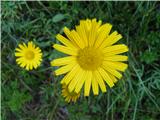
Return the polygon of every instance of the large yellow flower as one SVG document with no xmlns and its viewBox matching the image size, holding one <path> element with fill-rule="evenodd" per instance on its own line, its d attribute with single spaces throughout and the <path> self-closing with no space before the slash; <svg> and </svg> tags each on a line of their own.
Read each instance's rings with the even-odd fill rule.
<svg viewBox="0 0 160 120">
<path fill-rule="evenodd" d="M 40 64 L 42 60 L 42 54 L 40 48 L 35 46 L 33 43 L 34 42 L 28 42 L 28 47 L 25 43 L 17 45 L 20 47 L 18 48 L 16 48 L 15 56 L 19 58 L 16 59 L 17 64 L 21 65 L 19 66 L 28 70 L 32 70 L 34 68 L 36 69 Z"/>
<path fill-rule="evenodd" d="M 81 20 L 79 25 L 76 26 L 76 30 L 71 30 L 71 31 L 66 27 L 64 28 L 64 32 L 67 36 L 65 37 L 59 34 L 55 37 L 64 45 L 54 44 L 53 46 L 55 49 L 68 55 L 70 55 L 62 58 L 55 59 L 51 63 L 52 66 L 62 66 L 54 72 L 57 75 L 65 74 L 64 78 L 61 81 L 62 84 L 64 84 L 68 85 L 68 88 L 70 92 L 75 91 L 73 92 L 79 93 L 84 84 L 84 96 L 89 96 L 91 87 L 92 86 L 93 91 L 94 95 L 98 95 L 99 93 L 99 87 L 101 88 L 102 92 L 106 92 L 106 89 L 105 82 L 107 83 L 109 87 L 113 87 L 117 80 L 121 78 L 122 76 L 123 75 L 119 72 L 124 72 L 127 67 L 127 64 L 121 62 L 126 61 L 127 61 L 128 57 L 123 55 L 118 55 L 120 54 L 128 51 L 128 47 L 126 45 L 122 44 L 114 45 L 116 42 L 122 38 L 121 34 L 118 34 L 117 30 L 111 33 L 110 33 L 112 26 L 112 25 L 107 23 L 102 25 L 102 21 L 96 21 L 96 19 L 89 19 L 85 20 Z"/>
<path fill-rule="evenodd" d="M 70 92 L 67 85 L 63 84 L 62 87 L 62 96 L 65 97 L 65 101 L 68 102 L 76 102 L 76 100 L 80 97 L 80 93 L 75 93 L 74 91 Z"/>
</svg>

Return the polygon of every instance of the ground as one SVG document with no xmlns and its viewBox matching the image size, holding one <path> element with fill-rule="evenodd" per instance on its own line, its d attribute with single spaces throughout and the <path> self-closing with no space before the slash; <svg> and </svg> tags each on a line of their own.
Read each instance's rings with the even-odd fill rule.
<svg viewBox="0 0 160 120">
<path fill-rule="evenodd" d="M 1 5 L 1 56 L 2 54 L 1 61 L 1 90 L 2 94 L 1 99 L 1 114 L 2 120 L 159 120 L 160 116 L 160 52 L 159 48 L 160 44 L 160 2 L 88 2 L 28 2 L 22 1 L 24 2 L 2 2 Z M 52 47 L 53 44 L 59 42 L 55 39 L 55 35 L 62 32 L 63 27 L 74 28 L 74 25 L 78 24 L 80 19 L 84 19 L 88 18 L 96 18 L 103 21 L 103 23 L 107 22 L 113 24 L 113 30 L 116 30 L 122 34 L 123 38 L 120 42 L 129 46 L 129 51 L 127 54 L 129 58 L 128 62 L 129 66 L 124 75 L 124 76 L 112 89 L 108 88 L 107 93 L 96 96 L 85 97 L 81 96 L 80 100 L 75 103 L 66 103 L 61 95 L 61 89 L 60 80 L 62 76 L 56 78 L 52 73 L 55 68 L 50 66 L 50 61 L 63 55 L 56 51 Z M 43 61 L 41 65 L 37 70 L 29 71 L 29 72 L 21 68 L 16 64 L 14 55 L 15 49 L 19 43 L 31 41 L 30 40 L 34 41 L 43 51 Z"/>
</svg>

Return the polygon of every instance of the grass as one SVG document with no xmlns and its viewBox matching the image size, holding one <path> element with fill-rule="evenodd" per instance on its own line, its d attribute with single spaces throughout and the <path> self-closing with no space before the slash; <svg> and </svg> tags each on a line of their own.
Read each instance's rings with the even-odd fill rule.
<svg viewBox="0 0 160 120">
<path fill-rule="evenodd" d="M 28 2 L 22 1 L 24 2 L 2 2 L 1 27 L 2 25 L 1 52 L 2 57 L 1 59 L 2 69 L 1 73 L 2 77 L 1 83 L 2 89 L 2 111 L 1 115 L 3 120 L 54 120 L 116 120 L 158 120 L 160 115 L 160 53 L 159 49 L 160 43 L 160 12 L 159 14 L 160 6 L 160 2 L 77 2 Z M 130 50 L 128 54 L 129 58 L 129 67 L 124 74 L 124 77 L 116 85 L 112 90 L 108 88 L 108 92 L 95 97 L 92 95 L 85 99 L 82 95 L 78 102 L 74 104 L 73 103 L 67 104 L 61 96 L 60 80 L 63 76 L 55 77 L 51 74 L 54 68 L 50 67 L 50 61 L 63 55 L 52 49 L 52 44 L 56 43 L 55 35 L 58 33 L 62 33 L 62 29 L 65 25 L 70 28 L 74 28 L 74 25 L 78 24 L 80 19 L 84 19 L 88 18 L 95 18 L 100 19 L 104 22 L 108 22 L 113 24 L 113 29 L 118 31 L 123 35 L 123 39 L 120 41 L 128 45 Z M 43 56 L 44 59 L 42 65 L 36 70 L 28 72 L 20 68 L 15 62 L 14 51 L 18 44 L 22 42 L 27 42 L 32 39 L 43 51 L 44 55 Z"/>
</svg>

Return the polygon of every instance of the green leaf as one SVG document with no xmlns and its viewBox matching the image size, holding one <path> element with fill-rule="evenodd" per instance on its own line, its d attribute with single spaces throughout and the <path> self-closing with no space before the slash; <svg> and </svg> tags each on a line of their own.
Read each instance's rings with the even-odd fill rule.
<svg viewBox="0 0 160 120">
<path fill-rule="evenodd" d="M 148 50 L 144 52 L 141 56 L 141 61 L 147 63 L 147 64 L 151 64 L 152 63 L 158 59 L 158 55 L 157 55 L 156 51 L 148 51 Z"/>
<path fill-rule="evenodd" d="M 59 14 L 55 15 L 52 19 L 52 21 L 55 23 L 62 21 L 64 18 L 65 20 L 65 15 L 63 14 Z"/>
</svg>

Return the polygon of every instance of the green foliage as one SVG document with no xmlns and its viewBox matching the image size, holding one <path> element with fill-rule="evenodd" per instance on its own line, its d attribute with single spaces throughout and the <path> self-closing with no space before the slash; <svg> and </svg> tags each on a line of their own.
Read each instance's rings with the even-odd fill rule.
<svg viewBox="0 0 160 120">
<path fill-rule="evenodd" d="M 8 107 L 12 112 L 17 113 L 15 112 L 20 112 L 23 107 L 24 107 L 25 103 L 30 101 L 32 98 L 32 96 L 28 93 L 26 89 L 21 89 L 21 92 L 20 90 L 18 80 L 14 80 L 12 81 L 11 81 L 9 85 L 7 85 L 4 87 L 2 87 L 2 100 L 4 100 L 2 104 L 3 107 L 1 108 L 6 107 Z M 8 113 L 5 113 L 5 109 L 2 109 L 4 117 L 6 117 L 5 115 Z"/>
<path fill-rule="evenodd" d="M 141 61 L 143 61 L 147 63 L 147 64 L 151 64 L 152 63 L 159 58 L 158 57 L 158 56 L 156 52 L 146 51 L 142 54 L 141 59 Z"/>
<path fill-rule="evenodd" d="M 160 46 L 160 34 L 159 30 L 158 32 L 153 32 L 153 31 L 149 34 L 148 35 L 146 38 L 146 41 L 143 43 L 148 47 L 147 50 L 144 51 L 141 56 L 141 61 L 148 63 L 146 64 L 151 64 L 155 61 L 157 61 L 160 57 L 159 44 Z"/>
<path fill-rule="evenodd" d="M 1 5 L 2 9 L 1 17 L 2 19 L 2 43 L 1 47 L 2 49 L 2 76 L 2 120 L 44 120 L 46 119 L 51 120 L 55 119 L 56 120 L 159 120 L 160 104 L 160 52 L 159 48 L 160 44 L 160 21 L 159 2 L 116 2 L 118 1 L 110 2 L 104 1 L 98 2 L 94 1 L 78 2 L 73 1 L 71 2 L 64 1 L 54 2 L 55 1 L 45 2 L 39 1 L 35 2 L 31 1 L 7 1 L 3 1 Z M 58 52 L 52 48 L 53 44 L 59 42 L 55 39 L 56 33 L 63 33 L 63 27 L 66 26 L 72 29 L 75 25 L 79 24 L 79 19 L 85 19 L 87 18 L 94 18 L 101 19 L 103 23 L 108 22 L 113 25 L 113 30 L 116 30 L 123 35 L 123 39 L 119 42 L 126 43 L 129 47 L 129 62 L 128 60 L 129 67 L 124 74 L 124 76 L 112 89 L 108 88 L 107 93 L 96 96 L 91 95 L 90 97 L 86 98 L 82 96 L 78 102 L 69 104 L 65 102 L 61 95 L 61 88 L 60 81 L 63 76 L 58 77 L 54 77 L 52 72 L 55 68 L 50 67 L 50 60 L 60 57 L 65 55 Z M 14 51 L 18 44 L 22 42 L 27 42 L 32 39 L 43 51 L 43 61 L 40 67 L 36 70 L 28 72 L 20 68 L 15 62 Z"/>
<path fill-rule="evenodd" d="M 15 112 L 19 110 L 23 107 L 24 103 L 25 103 L 30 100 L 32 99 L 30 95 L 31 94 L 28 94 L 22 93 L 18 91 L 14 91 L 13 94 L 12 94 L 10 99 L 7 103 L 7 104 L 13 112 Z"/>
</svg>

